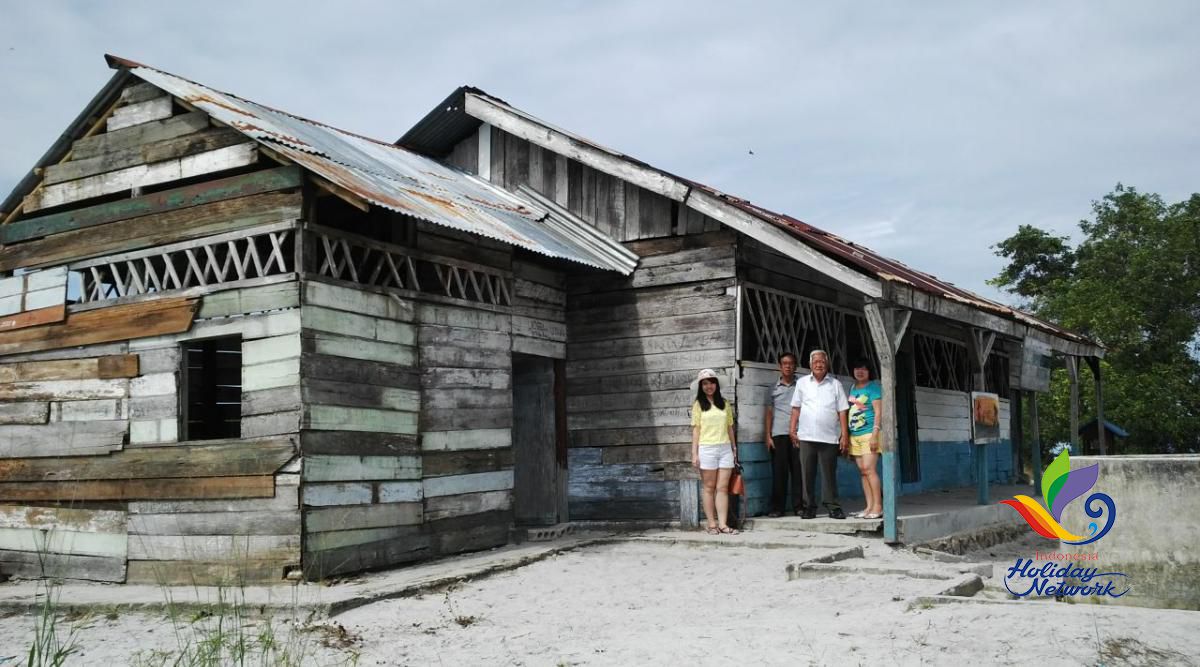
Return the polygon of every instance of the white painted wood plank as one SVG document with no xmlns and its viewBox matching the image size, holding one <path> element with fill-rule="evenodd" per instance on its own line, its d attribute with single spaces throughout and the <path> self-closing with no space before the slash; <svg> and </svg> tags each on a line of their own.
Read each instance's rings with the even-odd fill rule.
<svg viewBox="0 0 1200 667">
<path fill-rule="evenodd" d="M 126 512 L 117 510 L 97 510 L 69 508 L 41 507 L 18 505 L 0 505 L 0 528 L 14 528 L 18 529 L 31 528 L 47 531 L 67 531 L 122 534 L 126 533 Z"/>
<path fill-rule="evenodd" d="M 421 456 L 352 456 L 310 455 L 303 458 L 303 479 L 310 482 L 381 480 L 408 480 L 421 478 Z"/>
<path fill-rule="evenodd" d="M 165 119 L 172 116 L 172 98 L 165 96 L 146 101 L 117 108 L 106 122 L 106 131 L 111 132 L 143 123 Z"/>
<path fill-rule="evenodd" d="M 246 366 L 294 358 L 301 356 L 301 336 L 296 334 L 285 335 L 246 341 L 242 345 L 242 363 Z"/>
<path fill-rule="evenodd" d="M 110 398 L 125 398 L 128 394 L 129 381 L 125 379 L 102 380 L 98 379 L 79 379 L 77 380 L 53 380 L 29 382 L 17 382 L 0 385 L 0 401 L 39 400 L 80 400 Z"/>
<path fill-rule="evenodd" d="M 304 285 L 304 304 L 317 306 L 379 318 L 407 322 L 413 322 L 415 315 L 415 306 L 413 302 L 400 299 L 390 295 L 379 294 L 316 281 L 306 281 Z"/>
<path fill-rule="evenodd" d="M 319 430 L 346 430 L 389 433 L 412 434 L 417 433 L 417 415 L 413 413 L 367 408 L 357 408 L 337 406 L 311 405 L 308 409 L 308 418 L 307 427 Z"/>
<path fill-rule="evenodd" d="M 138 376 L 129 381 L 129 396 L 134 397 L 143 397 L 173 394 L 177 392 L 177 374 L 173 372 L 165 372 Z"/>
<path fill-rule="evenodd" d="M 270 362 L 242 366 L 242 392 L 248 392 L 279 387 L 297 386 L 300 382 L 300 360 L 298 356 Z M 300 341 L 297 335 L 297 343 Z"/>
<path fill-rule="evenodd" d="M 384 503 L 395 503 L 418 502 L 423 499 L 423 483 L 414 481 L 399 481 L 397 482 L 382 482 L 378 484 L 379 494 L 379 502 Z"/>
<path fill-rule="evenodd" d="M 348 358 L 410 366 L 416 364 L 416 350 L 414 346 L 325 333 L 312 335 L 312 348 L 315 353 Z"/>
<path fill-rule="evenodd" d="M 307 509 L 304 514 L 304 528 L 309 534 L 317 532 L 394 526 L 419 525 L 423 520 L 423 508 L 421 502 L 392 502 L 388 503 L 361 506 L 342 506 Z"/>
<path fill-rule="evenodd" d="M 0 550 L 62 554 L 125 557 L 127 540 L 126 534 L 80 532 L 63 530 L 44 531 L 34 528 L 0 528 Z"/>
<path fill-rule="evenodd" d="M 257 159 L 257 144 L 247 143 L 198 154 L 179 159 L 138 166 L 64 183 L 49 186 L 27 197 L 25 209 L 30 212 L 59 205 L 124 191 L 136 187 L 159 184 L 253 164 Z"/>
<path fill-rule="evenodd" d="M 131 535 L 128 540 L 128 556 L 130 560 L 185 560 L 211 562 L 240 561 L 255 559 L 284 557 L 293 554 L 299 558 L 301 536 L 167 536 Z"/>
<path fill-rule="evenodd" d="M 0 403 L 0 425 L 9 424 L 34 425 L 46 424 L 49 418 L 49 404 L 45 402 L 23 402 L 21 403 Z"/>
<path fill-rule="evenodd" d="M 511 429 L 480 429 L 476 430 L 443 431 L 439 432 L 421 432 L 421 451 L 456 451 L 486 449 L 498 449 L 512 446 Z"/>
<path fill-rule="evenodd" d="M 302 488 L 303 505 L 310 506 L 356 505 L 369 504 L 372 498 L 372 486 L 368 483 L 341 483 L 337 484 L 305 484 Z"/>
<path fill-rule="evenodd" d="M 426 498 L 424 516 L 426 521 L 433 521 L 441 519 L 480 513 L 490 511 L 507 510 L 512 508 L 512 492 L 508 490 L 474 493 Z"/>
<path fill-rule="evenodd" d="M 478 473 L 431 478 L 423 480 L 423 493 L 426 498 L 467 493 L 504 490 L 513 488 L 513 470 L 504 470 L 492 472 Z"/>
<path fill-rule="evenodd" d="M 43 425 L 0 425 L 0 458 L 14 458 L 98 455 L 121 449 L 128 429 L 128 424 L 123 420 L 89 422 L 62 422 Z"/>
<path fill-rule="evenodd" d="M 71 401 L 59 403 L 57 411 L 59 421 L 81 421 L 114 420 L 121 418 L 121 399 L 104 399 L 103 400 L 81 401 Z"/>
</svg>

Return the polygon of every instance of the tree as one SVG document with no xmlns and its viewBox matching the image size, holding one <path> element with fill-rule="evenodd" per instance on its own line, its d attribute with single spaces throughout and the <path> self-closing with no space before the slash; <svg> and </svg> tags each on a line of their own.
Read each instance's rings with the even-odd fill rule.
<svg viewBox="0 0 1200 667">
<path fill-rule="evenodd" d="M 1038 228 L 1022 224 L 1017 233 L 994 246 L 997 255 L 1009 260 L 1005 268 L 991 283 L 1023 299 L 1021 305 L 1041 317 L 1091 337 L 1108 349 L 1103 364 L 1106 417 L 1131 432 L 1126 451 L 1138 452 L 1200 451 L 1200 220 L 1200 193 L 1168 206 L 1159 196 L 1120 185 L 1093 205 L 1093 218 L 1079 222 L 1082 239 L 1073 249 L 1065 237 L 1055 237 Z M 1043 441 L 1067 440 L 1067 382 L 1056 372 L 1043 422 Z M 1091 392 L 1081 391 L 1083 421 L 1095 412 Z"/>
</svg>

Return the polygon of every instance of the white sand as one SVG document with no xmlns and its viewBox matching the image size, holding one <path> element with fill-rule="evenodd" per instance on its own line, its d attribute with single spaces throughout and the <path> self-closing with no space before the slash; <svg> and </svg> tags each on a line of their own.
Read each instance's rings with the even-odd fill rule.
<svg viewBox="0 0 1200 667">
<path fill-rule="evenodd" d="M 946 582 L 895 575 L 843 574 L 787 582 L 784 567 L 814 555 L 815 549 L 716 546 L 715 542 L 757 544 L 780 539 L 762 531 L 742 536 L 702 539 L 697 543 L 628 542 L 589 547 L 436 593 L 369 604 L 331 619 L 360 640 L 350 649 L 323 648 L 319 640 L 333 636 L 327 631 L 303 633 L 305 664 L 334 664 L 357 655 L 359 665 L 632 664 L 842 665 L 847 664 L 1195 664 L 1200 652 L 1200 613 L 1048 602 L 943 605 L 906 611 L 908 598 L 937 592 Z M 178 641 L 169 621 L 132 613 L 112 619 L 90 618 L 78 635 L 83 651 L 72 664 L 126 664 L 136 652 L 177 650 Z M 930 561 L 884 547 L 875 540 L 822 536 L 798 544 L 857 544 L 867 547 L 864 563 L 930 568 Z M 15 615 L 0 622 L 0 657 L 24 654 L 32 633 L 33 618 Z M 1012 563 L 1008 552 L 1029 554 L 1024 545 L 993 550 L 998 561 Z M 276 635 L 285 640 L 289 630 L 277 621 Z M 975 560 L 987 561 L 986 549 Z"/>
</svg>

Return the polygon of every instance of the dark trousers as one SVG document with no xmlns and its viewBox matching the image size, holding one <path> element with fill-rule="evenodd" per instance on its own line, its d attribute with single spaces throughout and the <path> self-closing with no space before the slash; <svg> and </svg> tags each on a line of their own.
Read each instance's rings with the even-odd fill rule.
<svg viewBox="0 0 1200 667">
<path fill-rule="evenodd" d="M 788 435 L 772 436 L 773 449 L 771 453 L 772 476 L 773 480 L 770 506 L 772 511 L 782 513 L 786 511 L 789 476 L 791 484 L 792 509 L 799 511 L 804 505 L 804 493 L 802 469 L 799 448 L 793 445 Z"/>
<path fill-rule="evenodd" d="M 817 506 L 813 497 L 818 461 L 820 466 L 822 491 L 821 496 L 822 504 L 827 510 L 840 509 L 837 491 L 836 471 L 839 448 L 838 443 L 826 443 L 801 440 L 800 451 L 804 476 L 805 505 L 811 510 Z"/>
</svg>

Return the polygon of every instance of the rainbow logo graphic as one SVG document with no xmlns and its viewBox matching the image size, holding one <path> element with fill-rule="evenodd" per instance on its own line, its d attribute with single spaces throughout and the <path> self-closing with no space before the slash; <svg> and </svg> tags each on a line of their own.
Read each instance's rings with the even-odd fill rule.
<svg viewBox="0 0 1200 667">
<path fill-rule="evenodd" d="M 1115 522 L 1116 510 L 1114 502 L 1110 496 L 1099 492 L 1091 494 L 1086 500 L 1084 508 L 1089 517 L 1097 519 L 1104 515 L 1107 507 L 1107 520 L 1102 530 L 1095 521 L 1089 523 L 1089 535 L 1082 536 L 1069 532 L 1060 524 L 1062 512 L 1068 504 L 1091 490 L 1098 478 L 1098 464 L 1071 471 L 1069 463 L 1069 452 L 1065 449 L 1046 469 L 1042 482 L 1042 494 L 1049 508 L 1049 512 L 1036 500 L 1024 495 L 1017 495 L 1014 499 L 999 501 L 1014 508 L 1037 534 L 1050 539 L 1056 539 L 1068 544 L 1081 545 L 1095 542 L 1109 532 Z"/>
</svg>

